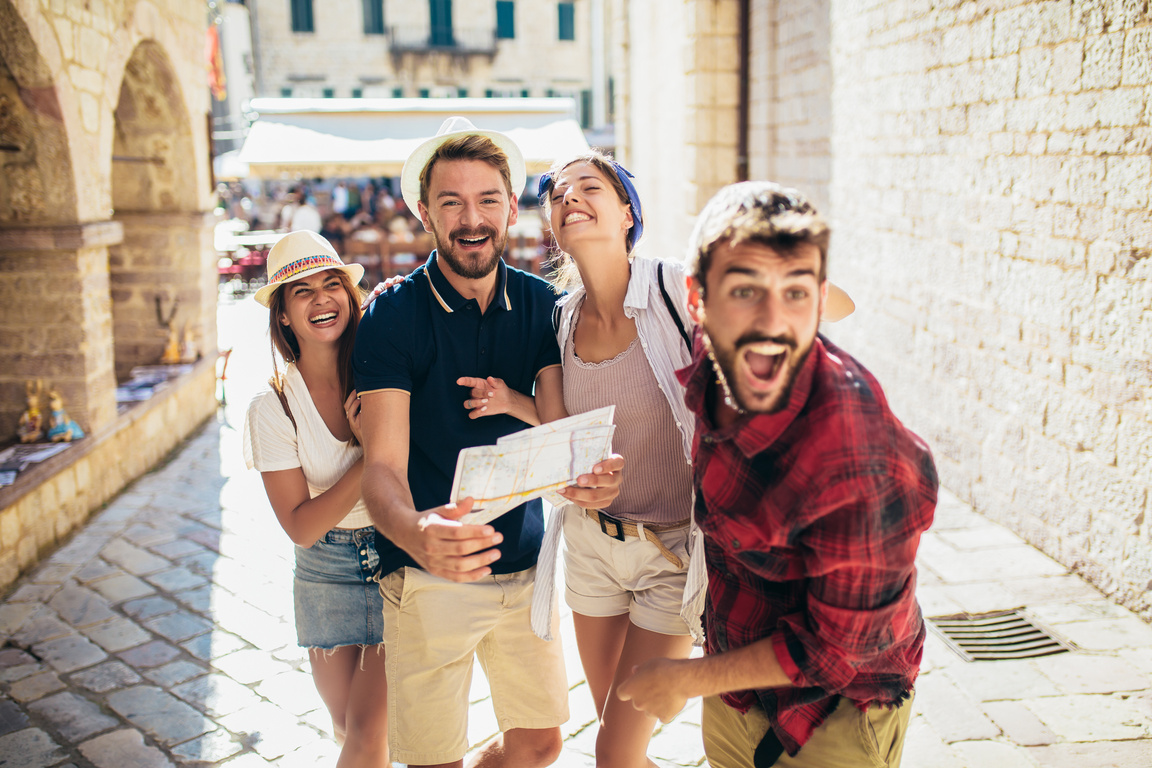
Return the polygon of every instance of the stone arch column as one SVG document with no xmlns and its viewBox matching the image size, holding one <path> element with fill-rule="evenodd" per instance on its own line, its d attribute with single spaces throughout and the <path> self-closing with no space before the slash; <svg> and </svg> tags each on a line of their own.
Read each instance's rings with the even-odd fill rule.
<svg viewBox="0 0 1152 768">
<path fill-rule="evenodd" d="M 0 175 L 0 442 L 12 438 L 24 406 L 24 381 L 37 378 L 59 389 L 71 415 L 89 430 L 106 425 L 115 418 L 114 385 L 110 349 L 110 313 L 107 278 L 107 245 L 120 239 L 120 227 L 110 222 L 83 224 L 77 220 L 77 196 L 69 142 L 56 83 L 28 29 L 8 0 L 0 0 Z"/>
<path fill-rule="evenodd" d="M 194 131 L 171 62 L 163 47 L 153 40 L 139 42 L 125 65 L 115 110 L 111 162 L 111 190 L 114 221 L 123 228 L 123 241 L 109 249 L 109 268 L 116 377 L 122 381 L 134 366 L 159 363 L 170 330 L 182 336 L 187 328 L 202 353 L 215 352 L 215 273 L 210 216 L 199 209 Z"/>
</svg>

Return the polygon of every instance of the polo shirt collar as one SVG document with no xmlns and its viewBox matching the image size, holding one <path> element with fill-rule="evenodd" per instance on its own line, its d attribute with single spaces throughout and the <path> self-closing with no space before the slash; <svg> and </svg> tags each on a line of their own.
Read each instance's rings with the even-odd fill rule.
<svg viewBox="0 0 1152 768">
<path fill-rule="evenodd" d="M 719 387 L 711 361 L 702 345 L 698 348 L 698 356 L 690 366 L 677 373 L 686 388 L 685 402 L 698 416 L 698 431 L 715 442 L 731 440 L 746 458 L 750 459 L 770 447 L 797 419 L 807 404 L 812 393 L 815 372 L 826 353 L 822 338 L 818 335 L 814 341 L 812 350 L 798 374 L 785 409 L 777 413 L 744 416 L 725 429 L 716 428 L 714 418 L 707 407 L 708 393 L 712 387 Z"/>
<path fill-rule="evenodd" d="M 429 281 L 434 296 L 438 303 L 445 311 L 450 313 L 456 311 L 466 304 L 469 300 L 460 295 L 445 276 L 439 266 L 438 259 L 438 252 L 433 249 L 425 265 L 425 273 Z M 497 264 L 497 276 L 496 295 L 493 305 L 501 308 L 507 311 L 511 309 L 507 289 L 508 274 L 506 265 L 501 257 Z"/>
</svg>

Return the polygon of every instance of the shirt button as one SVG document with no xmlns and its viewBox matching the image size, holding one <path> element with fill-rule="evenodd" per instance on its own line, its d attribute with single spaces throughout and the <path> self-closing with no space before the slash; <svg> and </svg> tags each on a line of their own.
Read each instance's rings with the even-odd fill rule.
<svg viewBox="0 0 1152 768">
<path fill-rule="evenodd" d="M 486 354 L 486 348 L 481 348 L 480 353 L 481 355 Z"/>
<path fill-rule="evenodd" d="M 737 550 L 740 546 L 740 543 L 738 539 L 733 539 L 731 543 L 733 548 Z"/>
<path fill-rule="evenodd" d="M 370 575 L 369 577 L 366 577 L 365 580 L 368 584 L 369 583 L 373 581 L 373 579 Z"/>
</svg>

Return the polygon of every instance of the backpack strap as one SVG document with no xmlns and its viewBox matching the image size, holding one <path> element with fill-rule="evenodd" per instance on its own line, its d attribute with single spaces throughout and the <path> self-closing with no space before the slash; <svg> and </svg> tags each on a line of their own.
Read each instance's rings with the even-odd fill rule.
<svg viewBox="0 0 1152 768">
<path fill-rule="evenodd" d="M 672 318 L 676 325 L 680 335 L 684 342 L 690 355 L 692 352 L 692 343 L 681 318 L 665 286 L 663 275 L 663 262 L 658 262 L 657 269 L 659 288 L 664 301 Z"/>
<path fill-rule="evenodd" d="M 291 422 L 293 427 L 294 431 L 298 433 L 298 427 L 291 411 L 282 385 L 278 376 L 269 380 L 271 387 L 278 397 L 285 413 Z"/>
</svg>

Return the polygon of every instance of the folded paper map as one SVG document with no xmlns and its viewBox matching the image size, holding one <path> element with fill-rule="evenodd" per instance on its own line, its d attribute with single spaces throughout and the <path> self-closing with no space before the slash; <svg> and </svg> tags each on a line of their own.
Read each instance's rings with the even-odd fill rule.
<svg viewBox="0 0 1152 768">
<path fill-rule="evenodd" d="M 477 446 L 461 450 L 457 462 L 451 497 L 454 502 L 470 496 L 475 500 L 473 511 L 461 518 L 462 523 L 483 524 L 530 500 L 548 495 L 574 483 L 579 475 L 591 473 L 592 466 L 610 456 L 613 425 L 614 406 L 609 406 L 507 435 L 499 439 L 496 445 Z"/>
</svg>

